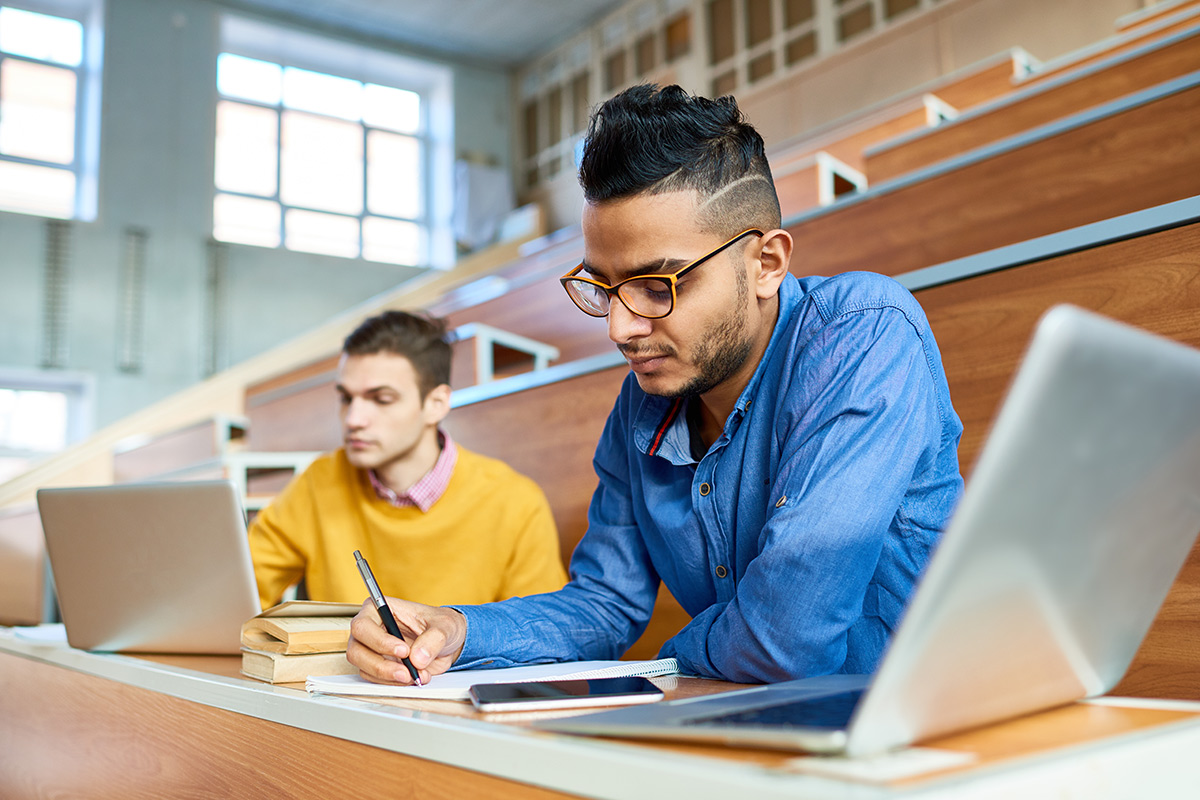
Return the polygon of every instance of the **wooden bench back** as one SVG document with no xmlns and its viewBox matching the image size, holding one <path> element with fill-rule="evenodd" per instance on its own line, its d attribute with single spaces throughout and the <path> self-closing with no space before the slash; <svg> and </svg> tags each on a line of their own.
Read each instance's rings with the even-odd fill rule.
<svg viewBox="0 0 1200 800">
<path fill-rule="evenodd" d="M 966 428 L 959 451 L 964 474 L 968 478 L 991 422 L 1039 316 L 1052 305 L 1067 301 L 1200 348 L 1200 224 L 1192 224 L 916 292 L 928 316 L 942 353 L 953 402 Z M 1177 580 L 1125 679 L 1116 689 L 1115 694 L 1200 699 L 1200 548 L 1197 544 Z"/>
<path fill-rule="evenodd" d="M 981 152 L 937 171 L 872 189 L 855 199 L 793 221 L 788 227 L 794 238 L 796 271 L 827 275 L 853 270 L 868 270 L 894 275 L 1181 199 L 1195 195 L 1200 167 L 1200 138 L 1189 134 L 1200 115 L 1200 84 L 1131 106 L 1110 105 L 1101 116 L 1076 117 L 1054 131 L 1007 141 L 1004 150 Z"/>
<path fill-rule="evenodd" d="M 883 143 L 866 153 L 864 170 L 872 183 L 879 183 L 1082 111 L 1200 69 L 1200 22 L 1196 22 L 1186 31 L 1123 57 L 1114 57 L 1107 62 L 1061 75 L 1052 83 L 1045 81 L 1032 82 L 1013 95 L 935 128 L 924 129 L 921 135 L 908 137 L 893 143 Z"/>
</svg>

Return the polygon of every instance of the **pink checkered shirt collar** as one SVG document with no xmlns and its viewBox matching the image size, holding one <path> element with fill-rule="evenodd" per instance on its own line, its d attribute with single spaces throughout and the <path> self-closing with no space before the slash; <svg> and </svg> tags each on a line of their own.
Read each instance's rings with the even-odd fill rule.
<svg viewBox="0 0 1200 800">
<path fill-rule="evenodd" d="M 457 458 L 457 446 L 449 435 L 439 429 L 439 439 L 442 445 L 442 450 L 433 468 L 403 493 L 397 493 L 381 481 L 373 470 L 368 470 L 369 479 L 378 497 L 385 500 L 395 507 L 415 506 L 425 513 L 438 501 L 448 488 Z"/>
</svg>

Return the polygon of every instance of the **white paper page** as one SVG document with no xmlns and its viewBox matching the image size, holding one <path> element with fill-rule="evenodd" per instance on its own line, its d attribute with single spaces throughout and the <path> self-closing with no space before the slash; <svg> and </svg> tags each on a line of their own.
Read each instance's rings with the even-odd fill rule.
<svg viewBox="0 0 1200 800">
<path fill-rule="evenodd" d="M 678 665 L 675 659 L 662 659 L 653 661 L 589 661 L 532 665 L 488 670 L 466 670 L 435 675 L 424 687 L 374 684 L 355 675 L 311 676 L 306 680 L 306 688 L 309 693 L 320 694 L 467 700 L 469 687 L 477 684 L 608 677 L 639 676 L 647 677 L 678 673 Z"/>
</svg>

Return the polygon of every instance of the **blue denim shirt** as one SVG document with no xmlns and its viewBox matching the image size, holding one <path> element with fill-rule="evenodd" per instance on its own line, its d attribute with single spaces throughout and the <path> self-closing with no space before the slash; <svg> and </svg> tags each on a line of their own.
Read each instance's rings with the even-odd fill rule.
<svg viewBox="0 0 1200 800">
<path fill-rule="evenodd" d="M 468 636 L 456 668 L 558 660 L 618 658 L 642 633 L 652 612 L 661 579 L 693 619 L 661 649 L 661 657 L 676 657 L 685 672 L 741 682 L 770 682 L 828 673 L 872 673 L 963 487 L 956 454 L 962 426 L 952 407 L 939 352 L 922 309 L 909 292 L 889 278 L 869 273 L 846 273 L 833 278 L 785 278 L 779 293 L 779 316 L 767 350 L 716 441 L 698 462 L 692 456 L 685 401 L 645 395 L 632 374 L 626 379 L 593 458 L 599 482 L 589 509 L 589 529 L 572 555 L 570 583 L 559 592 L 458 609 L 467 616 Z"/>
</svg>

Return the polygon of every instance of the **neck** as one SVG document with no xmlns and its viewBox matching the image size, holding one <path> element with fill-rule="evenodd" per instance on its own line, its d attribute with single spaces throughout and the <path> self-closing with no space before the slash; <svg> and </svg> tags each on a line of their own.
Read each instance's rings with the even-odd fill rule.
<svg viewBox="0 0 1200 800">
<path fill-rule="evenodd" d="M 441 453 L 440 438 L 436 427 L 430 427 L 424 431 L 419 441 L 410 450 L 393 460 L 375 468 L 376 477 L 385 485 L 398 494 L 405 493 L 434 467 Z"/>
</svg>

